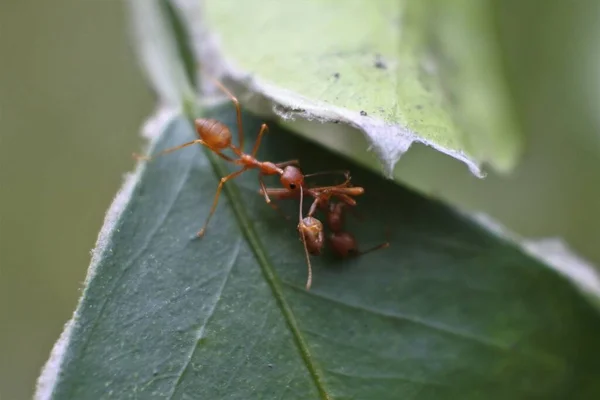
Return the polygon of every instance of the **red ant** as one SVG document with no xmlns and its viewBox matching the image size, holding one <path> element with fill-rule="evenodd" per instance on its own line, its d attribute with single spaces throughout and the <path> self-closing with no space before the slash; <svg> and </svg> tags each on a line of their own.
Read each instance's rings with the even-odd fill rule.
<svg viewBox="0 0 600 400">
<path fill-rule="evenodd" d="M 298 230 L 304 246 L 308 270 L 306 289 L 310 289 L 312 282 L 312 269 L 309 255 L 320 255 L 324 246 L 324 240 L 323 225 L 320 220 L 313 216 L 318 208 L 326 212 L 326 220 L 330 233 L 327 239 L 334 253 L 343 258 L 357 257 L 373 251 L 389 247 L 389 242 L 385 242 L 365 251 L 360 251 L 355 237 L 350 233 L 344 230 L 345 217 L 344 212 L 346 207 L 357 205 L 352 196 L 364 193 L 364 188 L 349 186 L 349 175 L 343 184 L 335 186 L 311 188 L 305 189 L 301 186 L 300 191 L 292 191 L 284 189 L 276 189 L 270 188 L 266 189 L 266 193 L 277 199 L 287 199 L 300 197 L 300 208 Z M 310 208 L 306 217 L 302 217 L 304 190 L 315 199 Z M 330 201 L 334 197 L 341 201 L 335 202 Z"/>
<path fill-rule="evenodd" d="M 216 209 L 223 185 L 228 181 L 251 169 L 258 169 L 260 172 L 258 177 L 260 186 L 263 190 L 265 200 L 267 204 L 271 202 L 263 180 L 263 175 L 279 175 L 281 183 L 286 190 L 292 192 L 296 191 L 303 186 L 305 177 L 300 170 L 298 159 L 279 163 L 274 163 L 267 161 L 259 161 L 255 157 L 261 142 L 262 137 L 268 130 L 267 124 L 262 124 L 251 154 L 243 153 L 244 138 L 240 105 L 238 99 L 218 81 L 213 79 L 218 88 L 228 96 L 236 108 L 239 148 L 232 143 L 232 135 L 230 129 L 223 123 L 217 120 L 200 118 L 194 121 L 196 132 L 200 138 L 165 150 L 152 157 L 139 156 L 134 153 L 135 158 L 149 160 L 155 157 L 175 151 L 194 144 L 200 144 L 206 147 L 223 159 L 236 165 L 242 166 L 242 169 L 221 178 L 214 198 L 212 207 L 203 227 L 198 231 L 197 236 L 203 237 L 210 220 Z M 238 158 L 231 158 L 221 152 L 229 148 Z"/>
</svg>

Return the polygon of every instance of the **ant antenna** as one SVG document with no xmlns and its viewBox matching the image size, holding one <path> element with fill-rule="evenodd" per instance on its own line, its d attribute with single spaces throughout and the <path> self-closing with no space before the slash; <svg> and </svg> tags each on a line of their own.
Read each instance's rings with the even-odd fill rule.
<svg viewBox="0 0 600 400">
<path fill-rule="evenodd" d="M 308 270 L 308 276 L 306 284 L 306 290 L 310 289 L 312 282 L 312 269 L 310 260 L 310 256 L 308 251 L 308 247 L 307 247 L 305 234 L 303 229 L 299 229 L 301 234 L 304 247 L 307 264 Z M 303 207 L 303 188 L 300 184 L 300 197 L 299 218 L 299 222 L 301 227 L 303 224 L 303 219 L 302 215 Z"/>
<path fill-rule="evenodd" d="M 305 178 L 310 177 L 326 175 L 332 175 L 339 174 L 344 176 L 346 180 L 345 180 L 344 184 L 338 186 L 343 186 L 348 184 L 351 180 L 350 171 L 346 170 L 334 170 L 332 171 L 325 171 L 314 173 L 304 175 Z"/>
</svg>

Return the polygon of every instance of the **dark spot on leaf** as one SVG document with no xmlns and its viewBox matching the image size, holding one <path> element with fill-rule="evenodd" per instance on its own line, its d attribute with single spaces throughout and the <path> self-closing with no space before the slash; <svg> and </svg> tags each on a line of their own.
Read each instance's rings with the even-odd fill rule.
<svg viewBox="0 0 600 400">
<path fill-rule="evenodd" d="M 387 69 L 387 65 L 386 64 L 382 59 L 380 54 L 376 54 L 375 57 L 374 67 L 378 69 L 382 69 L 383 70 Z"/>
<path fill-rule="evenodd" d="M 423 109 L 423 105 L 419 105 L 421 104 L 417 105 L 416 104 L 415 108 L 420 110 Z"/>
<path fill-rule="evenodd" d="M 367 112 L 363 110 L 361 110 L 360 113 L 361 116 L 367 116 Z"/>
<path fill-rule="evenodd" d="M 335 79 L 339 79 L 340 77 L 340 73 L 337 72 L 333 74 L 333 76 Z"/>
</svg>

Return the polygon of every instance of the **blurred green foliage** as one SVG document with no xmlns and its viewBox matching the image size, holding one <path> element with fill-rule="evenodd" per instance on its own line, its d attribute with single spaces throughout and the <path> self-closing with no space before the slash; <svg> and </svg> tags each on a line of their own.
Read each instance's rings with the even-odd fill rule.
<svg viewBox="0 0 600 400">
<path fill-rule="evenodd" d="M 596 48 L 596 39 L 600 33 L 600 27 L 595 18 L 600 12 L 600 2 L 589 0 L 567 3 L 559 0 L 522 2 L 517 0 L 499 1 L 494 1 L 498 37 L 503 50 L 506 73 L 526 137 L 526 147 L 522 162 L 510 176 L 500 176 L 492 172 L 481 182 L 465 174 L 462 166 L 442 156 L 419 147 L 405 156 L 399 169 L 411 184 L 423 188 L 422 182 L 428 182 L 431 189 L 468 209 L 485 211 L 512 229 L 528 237 L 562 236 L 577 252 L 600 266 L 600 247 L 596 244 L 600 234 L 600 116 L 596 110 L 600 101 L 600 55 Z M 417 170 L 414 165 L 428 165 L 425 169 Z"/>
<path fill-rule="evenodd" d="M 51 1 L 4 1 L 0 6 L 0 164 L 0 397 L 4 400 L 31 399 L 36 378 L 63 326 L 73 312 L 89 260 L 89 251 L 93 246 L 105 212 L 122 181 L 122 174 L 133 167 L 131 152 L 138 149 L 141 141 L 137 133 L 146 116 L 153 110 L 152 95 L 142 78 L 130 47 L 123 4 L 116 1 L 87 1 L 63 0 Z"/>
</svg>

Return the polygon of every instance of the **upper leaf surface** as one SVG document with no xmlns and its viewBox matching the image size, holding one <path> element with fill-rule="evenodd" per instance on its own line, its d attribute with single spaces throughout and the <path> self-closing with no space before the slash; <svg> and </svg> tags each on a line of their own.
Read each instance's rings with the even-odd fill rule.
<svg viewBox="0 0 600 400">
<path fill-rule="evenodd" d="M 352 168 L 353 181 L 367 189 L 357 208 L 364 218 L 347 222 L 364 248 L 380 242 L 389 227 L 391 247 L 354 260 L 337 261 L 328 255 L 313 257 L 315 273 L 312 291 L 305 291 L 306 266 L 294 219 L 288 222 L 267 206 L 257 192 L 256 172 L 249 172 L 228 184 L 204 239 L 191 239 L 209 212 L 218 179 L 227 170 L 199 148 L 189 148 L 147 163 L 132 194 L 111 233 L 77 310 L 74 325 L 61 360 L 54 398 L 284 398 L 471 399 L 592 398 L 600 393 L 597 334 L 600 322 L 594 310 L 567 281 L 536 261 L 446 207 L 415 194 L 361 169 Z M 278 161 L 299 157 L 306 173 L 348 167 L 345 162 L 272 125 L 272 132 L 263 139 L 259 159 Z M 163 132 L 154 151 L 185 142 L 194 137 L 189 121 L 178 118 Z M 246 116 L 247 151 L 262 121 Z M 234 116 L 229 108 L 210 114 L 234 128 Z M 297 216 L 297 204 L 282 204 L 284 212 Z"/>
</svg>

